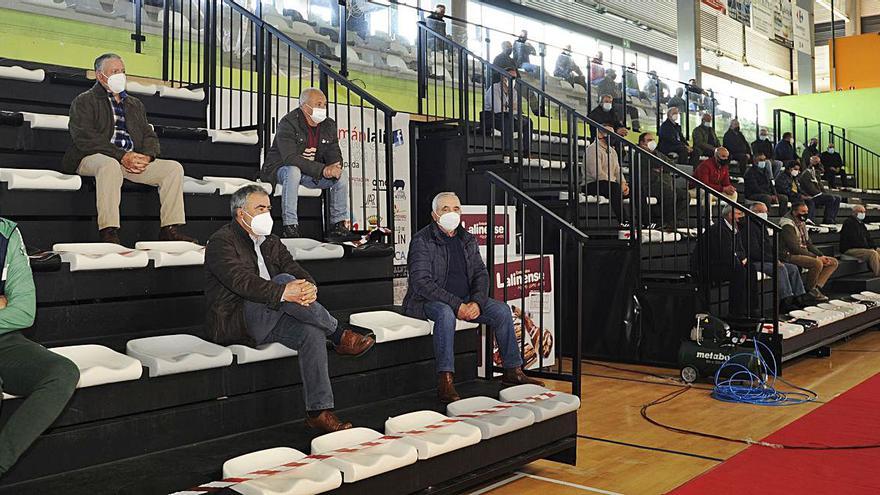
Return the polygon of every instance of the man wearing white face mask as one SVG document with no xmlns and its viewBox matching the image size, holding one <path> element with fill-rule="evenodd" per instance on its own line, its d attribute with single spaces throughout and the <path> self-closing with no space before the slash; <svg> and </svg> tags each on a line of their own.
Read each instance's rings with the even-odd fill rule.
<svg viewBox="0 0 880 495">
<path fill-rule="evenodd" d="M 462 227 L 460 218 L 461 204 L 454 192 L 440 192 L 432 201 L 432 223 L 413 235 L 408 252 L 408 289 L 403 304 L 405 314 L 420 319 L 428 318 L 434 322 L 433 332 L 434 348 L 438 378 L 438 397 L 443 402 L 452 402 L 460 399 L 453 385 L 454 365 L 454 340 L 456 319 L 491 325 L 500 351 L 504 368 L 502 382 L 509 385 L 530 384 L 543 385 L 540 381 L 528 377 L 522 371 L 523 362 L 515 334 L 511 310 L 506 304 L 488 297 L 488 271 L 480 256 L 476 238 Z"/>
<path fill-rule="evenodd" d="M 355 356 L 363 355 L 373 346 L 374 340 L 342 327 L 317 300 L 317 287 L 313 278 L 292 257 L 279 238 L 271 234 L 273 224 L 270 199 L 263 188 L 257 185 L 248 185 L 236 191 L 231 198 L 232 221 L 211 236 L 205 252 L 207 314 L 206 328 L 213 341 L 221 345 L 240 344 L 251 346 L 279 343 L 297 351 L 307 415 L 306 424 L 325 433 L 350 428 L 352 423 L 342 422 L 333 414 L 334 400 L 328 372 L 326 341 L 331 341 L 337 354 Z"/>
<path fill-rule="evenodd" d="M 613 105 L 613 97 L 608 94 L 601 96 L 600 103 L 588 115 L 588 117 L 602 125 L 607 125 L 613 127 L 616 133 L 622 136 L 628 135 L 628 130 L 615 109 Z M 595 128 L 591 127 L 591 134 L 595 136 Z"/>
<path fill-rule="evenodd" d="M 279 122 L 273 142 L 267 154 L 261 173 L 261 179 L 265 182 L 282 184 L 282 224 L 281 237 L 290 238 L 300 237 L 298 218 L 298 193 L 300 185 L 312 189 L 329 189 L 330 226 L 326 230 L 327 241 L 342 242 L 359 238 L 352 235 L 347 223 L 349 218 L 348 195 L 348 178 L 343 175 L 342 153 L 339 145 L 336 122 L 327 116 L 327 98 L 318 88 L 306 88 L 300 94 L 299 107 L 286 115 Z"/>
<path fill-rule="evenodd" d="M 880 276 L 880 251 L 870 236 L 864 224 L 866 213 L 865 207 L 861 205 L 855 205 L 852 210 L 852 215 L 844 221 L 840 236 L 840 252 L 859 259 L 866 262 L 875 275 L 873 276 Z"/>
<path fill-rule="evenodd" d="M 773 238 L 770 231 L 766 230 L 766 226 L 756 221 L 752 218 L 745 219 L 742 227 L 743 235 L 746 239 L 745 243 L 748 248 L 748 257 L 755 270 L 770 276 L 774 274 L 773 257 Z M 796 265 L 779 260 L 777 255 L 777 274 L 778 294 L 780 301 L 780 311 L 785 312 L 818 303 L 811 296 L 807 295 L 799 269 Z M 768 221 L 768 207 L 762 202 L 755 202 L 749 209 L 762 219 Z"/>
<path fill-rule="evenodd" d="M 688 163 L 690 159 L 691 148 L 688 145 L 686 137 L 684 136 L 680 122 L 680 110 L 676 107 L 670 105 L 667 111 L 667 117 L 661 125 L 658 132 L 658 140 L 657 151 L 666 155 L 669 155 L 673 153 L 677 155 L 677 163 L 684 164 Z"/>
<path fill-rule="evenodd" d="M 95 59 L 96 84 L 88 91 L 77 96 L 71 104 L 69 128 L 73 144 L 63 157 L 62 172 L 95 177 L 99 235 L 101 242 L 120 243 L 118 232 L 120 225 L 119 207 L 123 180 L 159 187 L 161 227 L 158 238 L 163 241 L 197 241 L 179 232 L 178 227 L 185 223 L 183 192 L 183 169 L 180 163 L 170 160 L 159 159 L 160 149 L 158 138 L 148 122 L 143 102 L 126 94 L 125 64 L 118 55 L 107 53 Z"/>
<path fill-rule="evenodd" d="M 712 120 L 712 115 L 706 112 L 702 116 L 701 125 L 694 128 L 692 132 L 693 138 L 693 150 L 692 163 L 699 163 L 699 158 L 703 156 L 711 158 L 714 154 L 715 149 L 721 146 L 721 145 L 715 132 Z"/>
<path fill-rule="evenodd" d="M 688 222 L 688 210 L 689 196 L 686 187 L 676 187 L 674 177 L 670 170 L 664 170 L 661 164 L 651 163 L 641 170 L 641 193 L 644 198 L 652 197 L 656 199 L 656 204 L 651 204 L 647 201 L 642 206 L 642 224 L 658 223 L 668 230 L 686 227 Z M 656 156 L 657 142 L 652 133 L 647 132 L 640 135 L 638 144 L 640 148 L 651 154 Z M 664 157 L 657 156 L 662 160 L 667 161 Z"/>
</svg>

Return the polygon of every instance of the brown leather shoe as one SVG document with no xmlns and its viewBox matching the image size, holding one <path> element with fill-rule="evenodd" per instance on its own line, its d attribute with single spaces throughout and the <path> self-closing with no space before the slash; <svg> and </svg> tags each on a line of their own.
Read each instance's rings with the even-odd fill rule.
<svg viewBox="0 0 880 495">
<path fill-rule="evenodd" d="M 345 329 L 341 337 L 340 343 L 334 347 L 337 354 L 348 356 L 361 356 L 371 349 L 375 343 L 375 340 L 366 336 L 357 333 L 349 329 Z"/>
<path fill-rule="evenodd" d="M 99 236 L 100 242 L 105 243 L 120 244 L 120 239 L 118 233 L 118 228 L 114 227 L 107 227 L 99 230 Z"/>
<path fill-rule="evenodd" d="M 514 385 L 531 384 L 540 386 L 544 386 L 544 382 L 530 377 L 523 373 L 522 368 L 514 368 L 512 369 L 505 369 L 502 376 L 502 383 L 505 385 Z"/>
<path fill-rule="evenodd" d="M 331 410 L 324 410 L 316 417 L 307 417 L 306 422 L 307 426 L 325 433 L 329 433 L 352 428 L 352 424 L 349 422 L 341 422 Z"/>
<path fill-rule="evenodd" d="M 438 375 L 438 397 L 441 402 L 448 403 L 460 400 L 460 397 L 454 387 L 453 380 L 454 374 L 450 372 L 440 372 Z"/>
<path fill-rule="evenodd" d="M 184 234 L 178 230 L 179 225 L 169 225 L 161 228 L 159 234 L 159 241 L 176 241 L 189 242 L 197 244 L 199 243 L 197 240 Z"/>
</svg>

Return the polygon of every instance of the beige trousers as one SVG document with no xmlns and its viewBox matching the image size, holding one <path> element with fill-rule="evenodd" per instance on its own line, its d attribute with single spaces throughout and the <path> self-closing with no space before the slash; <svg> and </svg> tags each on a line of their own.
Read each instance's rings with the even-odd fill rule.
<svg viewBox="0 0 880 495">
<path fill-rule="evenodd" d="M 830 277 L 838 267 L 838 262 L 835 258 L 831 258 L 832 262 L 828 265 L 823 265 L 821 260 L 815 256 L 792 255 L 788 261 L 796 266 L 807 269 L 807 273 L 803 278 L 805 289 L 808 292 L 817 287 L 823 288 Z"/>
<path fill-rule="evenodd" d="M 721 194 L 732 201 L 736 202 L 738 197 L 738 193 L 739 192 L 735 191 L 730 195 L 722 193 Z M 697 189 L 693 188 L 688 190 L 690 199 L 697 199 Z M 713 205 L 716 203 L 716 197 L 709 195 L 710 204 Z"/>
<path fill-rule="evenodd" d="M 185 213 L 183 197 L 183 168 L 179 162 L 170 160 L 157 159 L 150 163 L 142 173 L 134 174 L 124 170 L 121 164 L 115 158 L 102 154 L 92 154 L 82 159 L 77 171 L 79 175 L 96 177 L 96 197 L 98 217 L 98 228 L 120 227 L 119 209 L 123 179 L 136 183 L 158 187 L 161 207 L 160 212 L 161 227 L 185 224 Z"/>
<path fill-rule="evenodd" d="M 866 262 L 873 272 L 875 276 L 880 276 L 880 249 L 854 248 L 846 251 L 845 254 L 859 259 Z"/>
</svg>

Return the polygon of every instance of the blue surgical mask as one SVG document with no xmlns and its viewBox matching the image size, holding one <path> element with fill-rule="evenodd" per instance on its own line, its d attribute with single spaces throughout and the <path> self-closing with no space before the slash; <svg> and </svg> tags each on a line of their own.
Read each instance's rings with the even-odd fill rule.
<svg viewBox="0 0 880 495">
<path fill-rule="evenodd" d="M 764 161 L 758 161 L 756 165 L 759 169 L 764 169 L 766 165 L 766 162 Z"/>
<path fill-rule="evenodd" d="M 860 221 L 862 221 L 864 220 L 866 215 L 864 212 L 861 212 L 856 214 L 856 218 Z"/>
</svg>

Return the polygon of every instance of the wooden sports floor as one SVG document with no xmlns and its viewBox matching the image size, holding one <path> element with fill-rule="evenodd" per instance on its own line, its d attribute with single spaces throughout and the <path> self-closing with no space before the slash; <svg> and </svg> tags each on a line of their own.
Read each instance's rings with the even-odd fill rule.
<svg viewBox="0 0 880 495">
<path fill-rule="evenodd" d="M 610 494 L 645 495 L 666 493 L 741 451 L 746 445 L 675 433 L 649 424 L 640 415 L 641 406 L 682 387 L 673 380 L 678 370 L 608 363 L 612 366 L 637 371 L 632 373 L 586 363 L 583 368 L 582 404 L 579 415 L 578 463 L 576 467 L 541 460 L 528 465 L 515 474 L 498 479 L 474 491 L 472 495 L 558 495 L 599 493 Z M 653 407 L 648 411 L 651 417 L 663 423 L 687 429 L 759 440 L 818 407 L 821 403 L 781 407 L 766 407 L 718 402 L 709 396 L 709 383 L 699 384 L 671 402 Z M 830 400 L 880 371 L 880 331 L 869 330 L 832 347 L 832 355 L 826 358 L 805 357 L 788 363 L 783 376 L 794 384 L 814 390 L 822 401 Z M 571 391 L 565 383 L 553 383 L 553 387 L 563 391 Z M 646 373 L 670 376 L 664 380 Z"/>
</svg>

